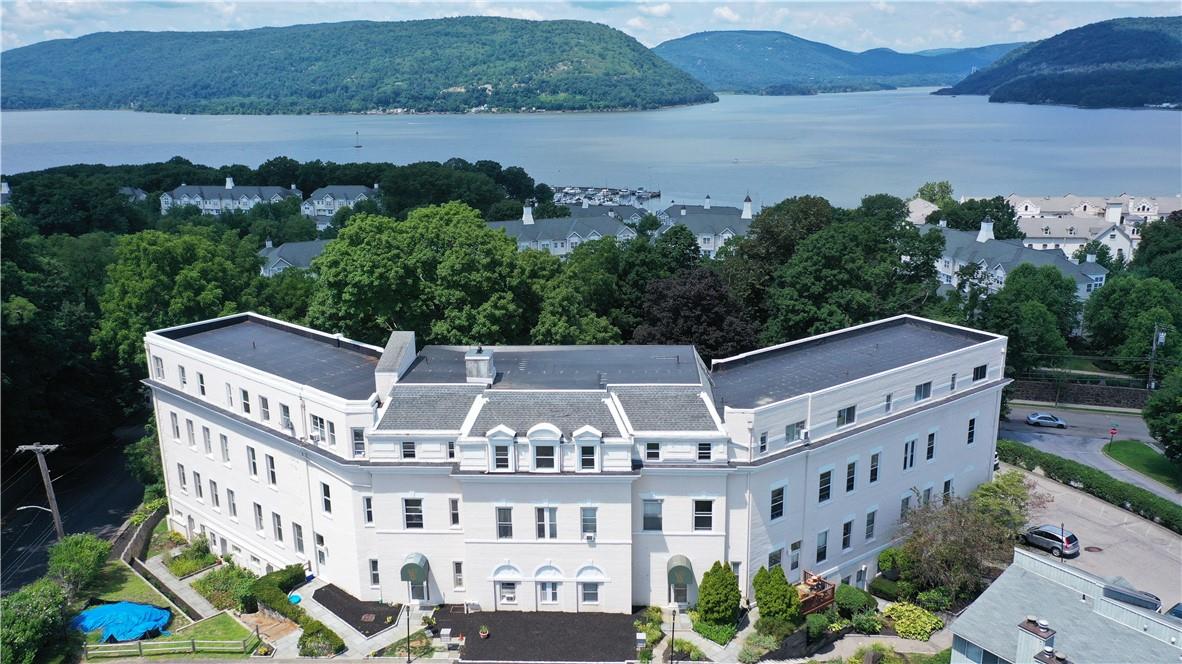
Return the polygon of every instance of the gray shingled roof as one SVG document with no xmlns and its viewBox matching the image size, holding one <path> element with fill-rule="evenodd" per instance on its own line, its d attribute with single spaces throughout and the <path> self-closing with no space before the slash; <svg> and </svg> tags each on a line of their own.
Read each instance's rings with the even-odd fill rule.
<svg viewBox="0 0 1182 664">
<path fill-rule="evenodd" d="M 376 192 L 373 188 L 362 185 L 329 185 L 316 189 L 309 198 L 309 200 L 318 200 L 326 196 L 330 195 L 335 199 L 344 199 L 351 200 L 355 199 L 360 195 L 364 195 L 368 198 L 373 198 Z"/>
<path fill-rule="evenodd" d="M 1020 624 L 1028 614 L 1045 619 L 1056 632 L 1054 648 L 1066 653 L 1071 662 L 1078 664 L 1111 664 L 1117 662 L 1177 662 L 1182 650 L 1128 626 L 1093 611 L 1094 595 L 1082 602 L 1080 592 L 1015 564 L 1009 567 L 952 625 L 953 633 L 1009 661 L 1016 661 Z"/>
<path fill-rule="evenodd" d="M 187 194 L 191 197 L 198 196 L 205 200 L 224 199 L 232 199 L 237 200 L 244 196 L 252 198 L 256 195 L 263 200 L 268 200 L 274 196 L 302 198 L 302 193 L 298 190 L 277 186 L 262 186 L 236 185 L 231 190 L 223 186 L 211 185 L 182 185 L 169 192 L 173 199 L 178 199 Z"/>
<path fill-rule="evenodd" d="M 611 388 L 619 400 L 634 431 L 717 431 L 718 427 L 701 395 L 703 388 L 696 386 L 688 387 L 666 386 L 622 386 Z"/>
<path fill-rule="evenodd" d="M 606 391 L 506 391 L 488 390 L 484 394 L 488 401 L 484 403 L 470 431 L 470 435 L 483 435 L 488 431 L 502 424 L 522 435 L 537 424 L 548 423 L 558 427 L 567 438 L 575 431 L 584 426 L 589 425 L 599 430 L 604 436 L 617 437 L 621 434 L 605 401 L 608 397 Z"/>
<path fill-rule="evenodd" d="M 619 220 L 604 216 L 600 217 L 576 217 L 536 220 L 534 224 L 526 224 L 520 220 L 489 222 L 489 227 L 495 230 L 503 230 L 518 243 L 547 241 L 566 240 L 573 234 L 577 234 L 582 240 L 587 240 L 597 233 L 603 237 L 617 237 L 621 235 L 634 235 L 634 231 Z"/>
<path fill-rule="evenodd" d="M 325 239 L 299 242 L 289 242 L 273 247 L 260 249 L 258 253 L 264 260 L 264 268 L 269 268 L 276 264 L 279 260 L 283 260 L 293 267 L 304 269 L 309 268 L 313 260 L 323 253 L 325 247 L 329 241 Z"/>
<path fill-rule="evenodd" d="M 984 242 L 977 242 L 977 232 L 956 230 L 930 225 L 918 227 L 921 233 L 942 232 L 945 238 L 944 256 L 953 258 L 964 263 L 985 261 L 988 270 L 1000 264 L 1007 273 L 1024 262 L 1037 266 L 1052 265 L 1080 284 L 1090 283 L 1093 275 L 1107 275 L 1107 269 L 1097 263 L 1072 263 L 1060 249 L 1039 250 L 1027 247 L 1019 240 L 991 240 Z"/>
<path fill-rule="evenodd" d="M 389 396 L 387 408 L 376 428 L 380 430 L 397 431 L 441 430 L 459 431 L 476 398 L 484 389 L 479 385 L 413 385 L 395 384 Z"/>
</svg>

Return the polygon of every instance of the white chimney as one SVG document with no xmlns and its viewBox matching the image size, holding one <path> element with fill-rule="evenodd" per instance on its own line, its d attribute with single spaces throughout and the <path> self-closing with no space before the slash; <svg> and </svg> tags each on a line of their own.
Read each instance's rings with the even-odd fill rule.
<svg viewBox="0 0 1182 664">
<path fill-rule="evenodd" d="M 465 357 L 466 383 L 490 385 L 494 382 L 495 374 L 495 368 L 493 362 L 493 349 L 485 349 L 479 345 L 476 349 L 467 351 Z"/>
<path fill-rule="evenodd" d="M 584 198 L 583 197 L 581 206 L 584 210 L 589 208 L 589 203 L 588 199 Z"/>
<path fill-rule="evenodd" d="M 6 194 L 10 194 L 10 188 L 8 182 L 0 182 L 0 193 Z"/>
<path fill-rule="evenodd" d="M 704 206 L 703 206 L 705 210 L 710 210 L 711 208 L 711 197 L 707 194 L 704 201 Z"/>
<path fill-rule="evenodd" d="M 682 205 L 680 209 L 680 215 L 685 217 L 687 213 L 687 209 L 685 205 Z"/>
<path fill-rule="evenodd" d="M 380 183 L 376 182 L 375 182 L 372 187 L 375 191 L 379 190 L 380 186 Z"/>
<path fill-rule="evenodd" d="M 265 248 L 269 248 L 267 249 L 273 248 L 273 243 L 271 238 L 269 237 L 268 236 L 265 240 Z"/>
<path fill-rule="evenodd" d="M 994 222 L 990 217 L 986 217 L 981 221 L 980 228 L 976 240 L 978 242 L 984 242 L 995 239 L 993 229 Z"/>
<path fill-rule="evenodd" d="M 1097 259 L 1097 254 L 1093 253 L 1087 253 L 1086 256 L 1086 263 L 1096 263 Z"/>
<path fill-rule="evenodd" d="M 1105 212 L 1105 222 L 1113 224 L 1119 224 L 1121 221 L 1123 209 L 1123 205 L 1118 202 L 1108 202 Z"/>
<path fill-rule="evenodd" d="M 608 214 L 609 217 L 614 219 L 617 216 L 614 207 L 609 209 Z"/>
<path fill-rule="evenodd" d="M 741 216 L 741 219 L 752 219 L 752 201 L 749 195 L 747 195 L 744 200 L 743 205 Z"/>
<path fill-rule="evenodd" d="M 225 184 L 225 189 L 229 190 L 235 188 L 233 177 L 226 177 Z"/>
<path fill-rule="evenodd" d="M 290 189 L 293 191 L 297 190 L 296 189 L 296 185 L 297 184 L 293 183 L 290 185 Z"/>
<path fill-rule="evenodd" d="M 947 228 L 948 224 L 948 223 L 946 219 L 940 219 L 938 225 L 942 228 Z"/>
<path fill-rule="evenodd" d="M 532 211 L 532 206 L 528 200 L 523 208 L 522 218 L 523 224 L 530 225 L 534 224 L 533 212 Z"/>
</svg>

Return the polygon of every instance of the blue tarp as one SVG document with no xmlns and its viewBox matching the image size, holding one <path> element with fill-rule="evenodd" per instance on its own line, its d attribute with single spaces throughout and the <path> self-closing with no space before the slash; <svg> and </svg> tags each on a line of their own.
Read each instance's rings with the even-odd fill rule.
<svg viewBox="0 0 1182 664">
<path fill-rule="evenodd" d="M 93 606 L 85 610 L 71 621 L 72 626 L 85 632 L 103 629 L 101 641 L 130 641 L 140 639 L 147 635 L 152 636 L 162 632 L 171 619 L 171 611 L 150 605 L 128 602 L 119 602 Z"/>
</svg>

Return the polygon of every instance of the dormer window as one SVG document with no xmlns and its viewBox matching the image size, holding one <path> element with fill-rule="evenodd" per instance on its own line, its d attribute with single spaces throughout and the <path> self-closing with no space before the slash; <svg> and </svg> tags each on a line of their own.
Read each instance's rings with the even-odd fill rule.
<svg viewBox="0 0 1182 664">
<path fill-rule="evenodd" d="M 534 470 L 555 470 L 555 446 L 551 445 L 540 445 L 534 447 Z"/>
<path fill-rule="evenodd" d="M 507 471 L 511 470 L 510 463 L 510 447 L 507 445 L 497 445 L 493 447 L 494 453 L 494 470 L 503 471 Z"/>
<path fill-rule="evenodd" d="M 401 443 L 401 455 L 403 459 L 412 459 L 416 458 L 416 447 L 414 441 L 405 441 Z"/>
<path fill-rule="evenodd" d="M 1051 230 L 1049 226 L 1045 226 L 1042 228 L 1044 235 L 1048 236 L 1051 234 Z"/>
</svg>

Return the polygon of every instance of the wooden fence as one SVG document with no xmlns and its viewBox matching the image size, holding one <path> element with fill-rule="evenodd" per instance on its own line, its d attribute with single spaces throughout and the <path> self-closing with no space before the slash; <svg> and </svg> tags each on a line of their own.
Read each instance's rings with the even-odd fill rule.
<svg viewBox="0 0 1182 664">
<path fill-rule="evenodd" d="M 174 654 L 216 653 L 249 654 L 258 643 L 258 637 L 251 635 L 250 637 L 240 640 L 217 641 L 196 639 L 163 641 L 137 641 L 107 644 L 84 644 L 84 656 L 87 660 L 93 657 L 142 657 L 151 655 Z"/>
</svg>

